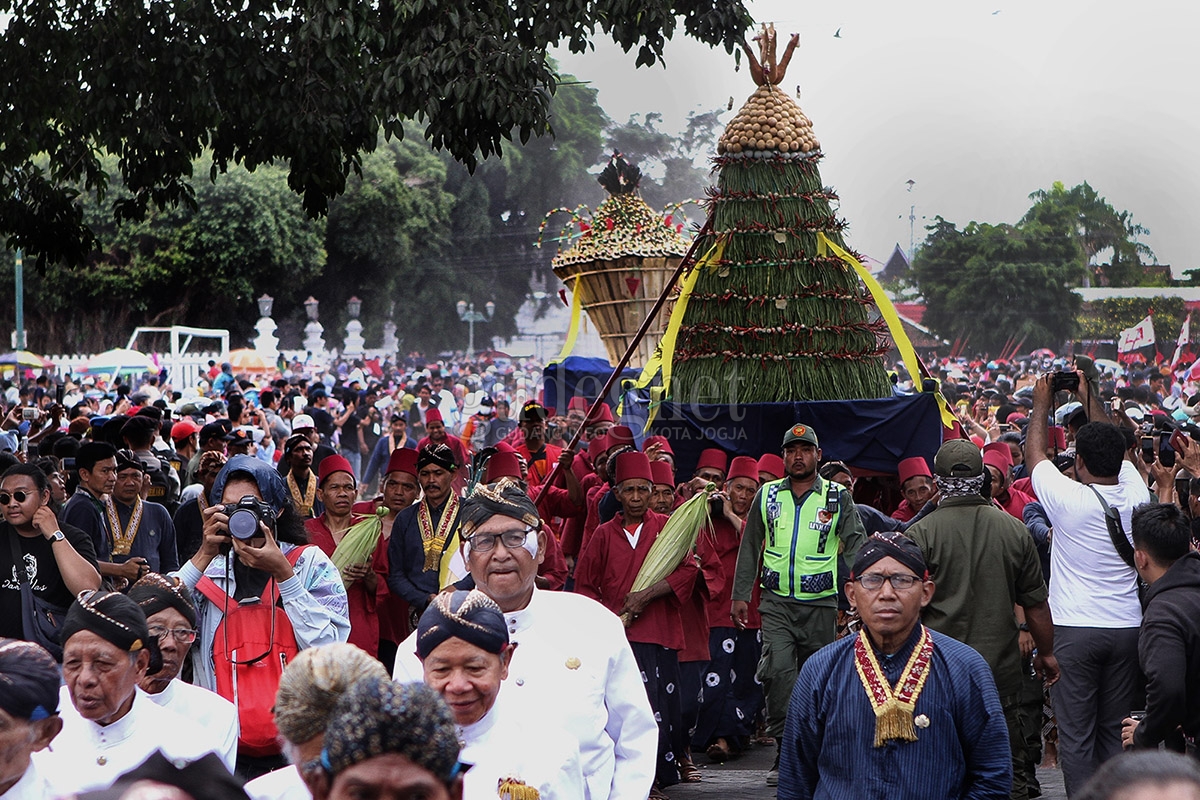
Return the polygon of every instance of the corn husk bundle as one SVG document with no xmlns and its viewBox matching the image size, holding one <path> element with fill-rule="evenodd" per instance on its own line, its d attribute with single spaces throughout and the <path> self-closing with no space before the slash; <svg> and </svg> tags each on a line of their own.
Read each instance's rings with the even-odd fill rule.
<svg viewBox="0 0 1200 800">
<path fill-rule="evenodd" d="M 747 49 L 757 88 L 721 137 L 715 162 L 719 178 L 707 204 L 713 229 L 696 250 L 705 253 L 721 238 L 726 243 L 720 261 L 699 274 L 677 337 L 671 395 L 676 402 L 740 403 L 877 398 L 891 395 L 882 357 L 888 348 L 884 324 L 868 320 L 872 301 L 853 271 L 837 257 L 818 255 L 818 232 L 848 251 L 841 233 L 846 224 L 832 212 L 838 195 L 822 184 L 818 166 L 822 154 L 808 118 L 779 85 L 798 38 L 794 36 L 781 62 L 775 64 L 775 31 L 767 27 L 760 37 L 761 62 Z"/>
<path fill-rule="evenodd" d="M 718 489 L 714 483 L 708 483 L 703 490 L 694 495 L 682 504 L 673 512 L 653 543 L 632 585 L 631 592 L 637 592 L 649 588 L 671 574 L 693 551 L 700 532 L 711 525 L 709 498 Z M 622 623 L 627 627 L 632 621 L 628 614 L 621 614 Z"/>
<path fill-rule="evenodd" d="M 671 280 L 682 256 L 687 252 L 689 243 L 682 235 L 683 224 L 672 214 L 656 212 L 646 204 L 637 192 L 641 171 L 615 153 L 598 178 L 610 195 L 585 218 L 572 214 L 582 234 L 570 248 L 556 255 L 552 262 L 553 271 L 572 290 L 581 293 L 582 306 L 604 341 L 610 360 L 617 363 L 656 300 Z M 669 318 L 669 308 L 660 314 L 630 361 L 630 366 L 641 367 L 649 360 Z"/>
<path fill-rule="evenodd" d="M 344 584 L 348 582 L 344 571 L 347 566 L 361 564 L 370 560 L 377 546 L 382 533 L 382 520 L 390 511 L 381 505 L 377 510 L 351 526 L 336 547 L 330 559 L 340 572 Z"/>
</svg>

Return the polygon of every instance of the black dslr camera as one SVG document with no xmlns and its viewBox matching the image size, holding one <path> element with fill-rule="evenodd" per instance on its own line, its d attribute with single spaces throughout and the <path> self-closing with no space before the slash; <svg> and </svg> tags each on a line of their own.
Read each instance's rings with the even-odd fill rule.
<svg viewBox="0 0 1200 800">
<path fill-rule="evenodd" d="M 1064 391 L 1077 392 L 1079 388 L 1079 376 L 1077 372 L 1071 371 L 1057 371 L 1052 374 L 1051 387 L 1054 392 Z"/>
<path fill-rule="evenodd" d="M 228 504 L 224 505 L 224 511 L 228 516 L 228 530 L 232 537 L 243 541 L 248 540 L 260 534 L 259 522 L 264 523 L 270 530 L 274 531 L 277 517 L 275 511 L 267 504 L 251 495 L 246 495 L 236 504 Z"/>
</svg>

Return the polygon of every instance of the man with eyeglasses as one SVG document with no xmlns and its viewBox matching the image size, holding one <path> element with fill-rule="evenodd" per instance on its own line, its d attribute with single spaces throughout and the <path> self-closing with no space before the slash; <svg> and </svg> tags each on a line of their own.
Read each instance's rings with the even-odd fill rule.
<svg viewBox="0 0 1200 800">
<path fill-rule="evenodd" d="M 955 639 L 930 630 L 920 623 L 921 612 L 937 591 L 919 547 L 901 533 L 887 532 L 870 537 L 857 555 L 844 591 L 862 618 L 862 630 L 821 649 L 801 669 L 788 708 L 781 755 L 777 797 L 781 800 L 807 800 L 814 797 L 1005 798 L 1010 790 L 1012 765 L 1005 719 L 989 666 L 978 653 Z"/>
<path fill-rule="evenodd" d="M 162 667 L 155 673 L 146 675 L 137 683 L 153 702 L 197 723 L 220 738 L 221 747 L 217 752 L 231 773 L 236 763 L 238 735 L 237 709 L 231 702 L 208 690 L 183 681 L 178 676 L 197 637 L 195 608 L 181 580 L 149 572 L 128 591 L 128 597 L 139 605 L 145 615 L 150 637 L 156 640 L 162 659 Z"/>
<path fill-rule="evenodd" d="M 808 424 L 796 424 L 787 430 L 781 444 L 786 477 L 764 484 L 755 495 L 738 551 L 730 612 L 736 628 L 745 629 L 750 621 L 749 605 L 756 582 L 762 589 L 759 605 L 763 647 L 756 677 L 762 681 L 766 700 L 766 734 L 780 741 L 797 672 L 814 652 L 835 640 L 838 613 L 837 566 L 839 553 L 850 564 L 865 539 L 865 531 L 848 489 L 819 475 L 817 469 L 822 453 L 815 430 Z M 778 757 L 766 777 L 767 786 L 777 784 L 778 774 Z"/>
<path fill-rule="evenodd" d="M 108 788 L 122 775 L 142 763 L 157 750 L 179 766 L 220 750 L 218 733 L 155 703 L 137 686 L 147 676 L 162 668 L 157 642 L 151 638 L 144 613 L 135 601 L 117 592 L 89 591 L 81 593 L 66 615 L 60 633 L 64 647 L 63 678 L 59 707 L 64 726 L 50 748 L 32 755 L 41 773 L 49 779 L 56 797 L 69 796 L 88 791 Z"/>
<path fill-rule="evenodd" d="M 506 698 L 544 728 L 560 727 L 579 738 L 585 800 L 645 800 L 653 781 L 658 730 L 638 668 L 620 620 L 600 604 L 579 594 L 536 589 L 537 571 L 547 545 L 535 505 L 518 483 L 504 478 L 494 485 L 481 485 L 462 503 L 463 554 L 476 586 L 499 605 L 515 648 L 503 688 Z M 394 676 L 397 681 L 423 681 L 414 633 L 399 648 Z"/>
<path fill-rule="evenodd" d="M 1030 795 L 1026 747 L 1022 732 L 1028 725 L 1026 706 L 1021 703 L 1023 684 L 1030 667 L 1051 686 L 1058 678 L 1058 666 L 1054 656 L 1054 630 L 1047 598 L 1048 593 L 1035 543 L 1023 524 L 989 500 L 989 482 L 995 475 L 986 469 L 987 456 L 970 440 L 958 439 L 943 443 L 933 461 L 942 495 L 936 510 L 908 528 L 907 533 L 922 551 L 937 587 L 921 618 L 929 628 L 955 638 L 978 651 L 991 667 L 1007 722 L 1015 768 L 1011 800 L 1026 800 Z M 1019 637 L 1019 627 L 1033 636 Z M 1020 627 L 1015 613 L 1021 613 Z"/>
</svg>

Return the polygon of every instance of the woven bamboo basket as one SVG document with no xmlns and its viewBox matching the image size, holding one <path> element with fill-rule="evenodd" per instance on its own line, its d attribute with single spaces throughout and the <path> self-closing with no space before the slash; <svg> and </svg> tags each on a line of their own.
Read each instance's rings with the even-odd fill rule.
<svg viewBox="0 0 1200 800">
<path fill-rule="evenodd" d="M 568 264 L 554 267 L 554 272 L 568 287 L 581 292 L 581 305 L 603 339 L 611 364 L 618 363 L 659 296 L 672 277 L 681 260 L 681 256 L 652 257 L 626 256 L 615 259 L 599 259 L 587 262 Z M 668 323 L 677 291 L 675 286 L 667 303 L 654 321 L 631 358 L 629 366 L 640 369 L 650 360 Z M 641 281 L 631 294 L 629 277 Z"/>
</svg>

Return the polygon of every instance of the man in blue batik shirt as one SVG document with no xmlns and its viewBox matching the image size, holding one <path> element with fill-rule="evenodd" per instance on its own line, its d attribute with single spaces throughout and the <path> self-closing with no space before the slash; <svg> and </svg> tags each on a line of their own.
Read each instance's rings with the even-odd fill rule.
<svg viewBox="0 0 1200 800">
<path fill-rule="evenodd" d="M 847 597 L 860 613 L 864 630 L 825 647 L 806 662 L 797 680 L 788 711 L 780 759 L 778 800 L 797 800 L 818 797 L 833 800 L 959 798 L 1002 800 L 1010 795 L 1012 767 L 1006 723 L 990 668 L 981 656 L 966 645 L 921 626 L 920 610 L 931 601 L 935 588 L 918 545 L 900 533 L 888 532 L 872 536 L 859 552 L 846 585 Z"/>
</svg>

